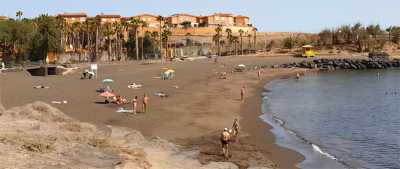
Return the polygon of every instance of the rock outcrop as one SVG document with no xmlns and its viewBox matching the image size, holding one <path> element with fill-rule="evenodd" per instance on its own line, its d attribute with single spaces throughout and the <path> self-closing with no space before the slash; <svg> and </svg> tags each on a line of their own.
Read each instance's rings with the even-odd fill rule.
<svg viewBox="0 0 400 169">
<path fill-rule="evenodd" d="M 400 66 L 400 60 L 396 59 L 392 60 L 366 59 L 314 59 L 316 60 L 309 61 L 305 61 L 293 63 L 272 66 L 272 68 L 291 68 L 295 67 L 300 68 L 317 69 L 326 70 L 349 69 L 359 70 L 368 69 L 380 69 L 399 68 Z"/>
<path fill-rule="evenodd" d="M 178 146 L 159 138 L 155 138 L 147 139 L 139 132 L 129 129 L 120 127 L 106 126 L 100 127 L 85 123 L 80 122 L 69 117 L 57 109 L 49 105 L 42 102 L 37 102 L 24 106 L 2 111 L 0 117 L 0 168 L 37 169 L 96 169 L 173 169 L 237 169 L 238 167 L 232 163 L 220 162 L 213 162 L 203 165 L 196 158 L 199 152 L 186 150 L 184 151 Z"/>
</svg>

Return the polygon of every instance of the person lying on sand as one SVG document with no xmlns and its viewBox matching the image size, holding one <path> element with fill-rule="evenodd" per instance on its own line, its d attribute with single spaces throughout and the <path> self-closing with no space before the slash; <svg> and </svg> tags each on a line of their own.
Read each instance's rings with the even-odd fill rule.
<svg viewBox="0 0 400 169">
<path fill-rule="evenodd" d="M 162 92 L 157 92 L 153 95 L 158 96 L 162 98 L 166 98 L 170 96 L 166 93 Z"/>
<path fill-rule="evenodd" d="M 35 86 L 32 88 L 39 89 L 46 89 L 51 88 L 49 86 L 37 85 L 39 86 Z"/>
<path fill-rule="evenodd" d="M 128 102 L 126 99 L 121 96 L 117 95 L 118 96 L 113 97 L 113 99 L 112 103 L 114 103 L 118 105 L 127 104 Z"/>
</svg>

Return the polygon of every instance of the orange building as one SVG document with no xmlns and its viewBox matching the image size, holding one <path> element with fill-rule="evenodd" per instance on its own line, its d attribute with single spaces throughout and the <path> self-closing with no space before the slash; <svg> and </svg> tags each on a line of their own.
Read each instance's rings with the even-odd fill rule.
<svg viewBox="0 0 400 169">
<path fill-rule="evenodd" d="M 158 16 L 150 14 L 142 14 L 140 15 L 139 15 L 131 17 L 129 18 L 136 18 L 140 20 L 145 22 L 147 26 L 147 27 L 152 28 L 159 28 L 160 23 L 159 23 L 158 19 L 157 21 Z"/>
<path fill-rule="evenodd" d="M 64 14 L 60 14 L 57 16 L 62 18 L 67 22 L 65 23 L 71 24 L 76 22 L 80 22 L 81 23 L 85 22 L 87 18 L 87 14 L 85 13 L 62 13 Z"/>
<path fill-rule="evenodd" d="M 185 22 L 187 22 L 191 23 L 191 27 L 198 27 L 199 23 L 198 22 L 198 17 L 193 15 L 182 13 L 180 14 L 175 14 L 167 18 L 167 24 L 168 24 L 172 27 L 184 27 L 181 24 Z"/>
<path fill-rule="evenodd" d="M 210 27 L 223 26 L 234 26 L 234 17 L 232 14 L 226 13 L 215 13 L 215 14 L 208 16 L 204 17 L 200 17 L 199 20 L 202 22 L 199 24 Z"/>
<path fill-rule="evenodd" d="M 101 24 L 110 23 L 117 23 L 121 21 L 121 16 L 119 15 L 113 15 L 103 14 L 99 14 L 101 15 L 96 15 L 96 17 L 95 17 Z"/>
<path fill-rule="evenodd" d="M 249 17 L 240 15 L 236 16 L 235 15 L 234 20 L 235 26 L 241 26 L 243 27 L 250 26 L 249 19 Z"/>
</svg>

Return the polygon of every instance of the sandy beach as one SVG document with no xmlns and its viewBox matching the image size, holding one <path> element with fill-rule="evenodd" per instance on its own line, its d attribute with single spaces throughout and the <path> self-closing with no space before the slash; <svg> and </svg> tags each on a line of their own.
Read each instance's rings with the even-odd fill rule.
<svg viewBox="0 0 400 169">
<path fill-rule="evenodd" d="M 301 69 L 266 69 L 262 76 L 262 80 L 258 80 L 256 71 L 252 71 L 237 73 L 229 73 L 226 79 L 217 79 L 215 72 L 230 72 L 235 65 L 242 64 L 252 67 L 259 65 L 271 65 L 291 62 L 300 60 L 290 57 L 266 57 L 245 56 L 241 57 L 226 57 L 215 63 L 210 59 L 160 64 L 152 64 L 144 65 L 136 63 L 99 64 L 99 79 L 85 80 L 80 80 L 82 68 L 70 75 L 61 76 L 34 77 L 22 72 L 6 73 L 0 74 L 1 80 L 1 101 L 6 109 L 27 104 L 38 100 L 49 104 L 53 101 L 67 100 L 68 104 L 52 104 L 56 107 L 70 116 L 81 121 L 99 125 L 108 125 L 128 127 L 140 131 L 147 137 L 159 137 L 183 146 L 188 149 L 200 149 L 199 161 L 203 163 L 214 161 L 224 161 L 220 153 L 219 134 L 224 127 L 231 127 L 234 118 L 239 118 L 242 130 L 238 142 L 233 144 L 232 151 L 232 157 L 229 161 L 234 163 L 241 168 L 246 168 L 250 166 L 264 166 L 274 168 L 295 168 L 295 164 L 303 161 L 303 156 L 291 150 L 277 146 L 273 134 L 269 131 L 270 127 L 258 118 L 261 113 L 261 93 L 265 84 L 269 81 L 276 78 L 286 78 L 298 72 L 305 72 Z M 131 99 L 135 96 L 142 97 L 144 93 L 150 96 L 150 105 L 149 112 L 135 115 L 131 115 L 115 112 L 120 106 L 100 104 L 105 100 L 97 95 L 96 89 L 104 86 L 100 81 L 106 78 L 110 78 L 116 81 L 111 86 L 117 94 Z M 172 80 L 163 80 L 156 78 L 160 73 L 162 67 L 168 67 L 176 69 L 176 77 Z M 246 88 L 246 98 L 244 102 L 240 102 L 240 89 L 244 84 Z M 131 89 L 126 86 L 132 82 L 143 84 L 142 89 Z M 160 98 L 152 94 L 159 91 L 170 94 L 168 98 Z M 49 86 L 49 89 L 33 89 L 37 85 Z M 131 109 L 131 105 L 126 105 L 125 108 Z"/>
</svg>

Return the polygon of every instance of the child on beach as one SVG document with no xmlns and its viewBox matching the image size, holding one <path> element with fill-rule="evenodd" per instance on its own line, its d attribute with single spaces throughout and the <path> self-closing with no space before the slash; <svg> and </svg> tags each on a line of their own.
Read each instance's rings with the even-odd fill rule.
<svg viewBox="0 0 400 169">
<path fill-rule="evenodd" d="M 145 113 L 147 112 L 148 102 L 149 99 L 147 95 L 145 94 L 144 93 L 142 104 L 142 112 Z"/>
</svg>

